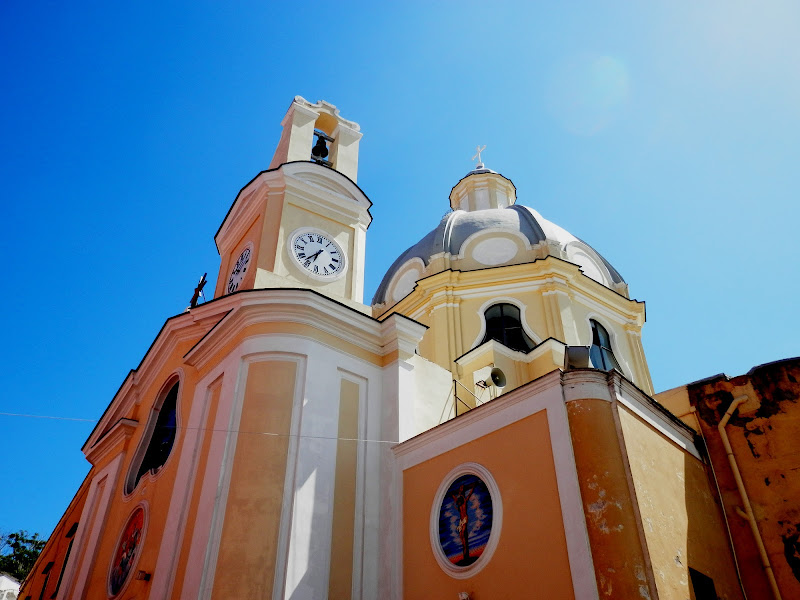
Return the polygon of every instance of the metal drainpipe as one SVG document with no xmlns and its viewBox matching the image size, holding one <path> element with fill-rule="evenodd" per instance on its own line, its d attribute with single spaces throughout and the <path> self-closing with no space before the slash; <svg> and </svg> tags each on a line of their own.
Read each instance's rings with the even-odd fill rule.
<svg viewBox="0 0 800 600">
<path fill-rule="evenodd" d="M 763 568 L 770 584 L 774 598 L 778 600 L 782 599 L 762 538 L 755 519 L 751 504 L 742 480 L 736 459 L 733 453 L 725 428 L 729 420 L 740 404 L 749 399 L 745 394 L 735 398 L 718 425 L 718 429 L 729 461 L 744 508 L 744 514 L 737 510 L 749 522 L 760 556 Z"/>
<path fill-rule="evenodd" d="M 705 453 L 708 458 L 708 462 L 719 501 L 722 506 L 721 514 L 724 522 L 738 580 L 744 600 L 747 600 L 747 595 L 744 586 L 734 543 L 727 514 L 725 510 L 721 491 L 716 474 L 715 469 L 708 450 L 708 445 L 706 441 L 696 407 L 691 407 L 690 411 L 678 418 L 681 418 L 689 414 L 693 415 L 697 424 L 697 430 L 705 447 Z"/>
</svg>

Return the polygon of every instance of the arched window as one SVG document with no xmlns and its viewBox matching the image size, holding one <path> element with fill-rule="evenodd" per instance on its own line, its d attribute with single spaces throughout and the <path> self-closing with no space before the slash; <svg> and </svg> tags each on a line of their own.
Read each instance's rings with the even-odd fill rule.
<svg viewBox="0 0 800 600">
<path fill-rule="evenodd" d="M 592 344 L 590 348 L 590 358 L 594 368 L 606 371 L 616 370 L 622 373 L 620 366 L 613 353 L 610 337 L 606 329 L 600 324 L 594 320 L 590 320 L 592 331 Z"/>
<path fill-rule="evenodd" d="M 481 344 L 493 339 L 514 350 L 528 353 L 536 345 L 525 332 L 522 327 L 519 307 L 505 303 L 491 306 L 485 311 L 484 316 L 486 324 L 486 333 Z"/>
<path fill-rule="evenodd" d="M 180 382 L 176 381 L 164 396 L 162 401 L 153 410 L 149 432 L 145 432 L 145 438 L 142 443 L 146 449 L 137 453 L 140 461 L 138 467 L 130 470 L 131 475 L 135 472 L 135 477 L 129 477 L 126 493 L 132 492 L 146 473 L 150 472 L 155 473 L 165 464 L 171 452 L 176 437 L 177 417 L 177 400 Z"/>
</svg>

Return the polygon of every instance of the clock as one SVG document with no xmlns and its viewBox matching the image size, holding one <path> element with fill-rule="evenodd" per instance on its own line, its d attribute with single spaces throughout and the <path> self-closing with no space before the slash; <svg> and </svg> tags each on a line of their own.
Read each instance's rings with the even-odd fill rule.
<svg viewBox="0 0 800 600">
<path fill-rule="evenodd" d="M 344 273 L 346 266 L 346 258 L 342 249 L 332 236 L 320 230 L 304 228 L 294 232 L 289 241 L 289 252 L 297 266 L 308 275 L 319 280 L 330 281 L 337 279 Z"/>
<path fill-rule="evenodd" d="M 249 265 L 252 253 L 252 245 L 248 245 L 242 252 L 239 257 L 230 275 L 227 286 L 227 293 L 232 293 L 236 291 L 243 280 L 247 269 Z"/>
</svg>

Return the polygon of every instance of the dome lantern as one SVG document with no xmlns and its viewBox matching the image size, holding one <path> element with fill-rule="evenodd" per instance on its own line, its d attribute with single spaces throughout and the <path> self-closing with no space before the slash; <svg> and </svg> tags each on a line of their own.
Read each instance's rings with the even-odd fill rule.
<svg viewBox="0 0 800 600">
<path fill-rule="evenodd" d="M 473 211 L 508 207 L 516 203 L 516 189 L 512 182 L 500 174 L 479 164 L 477 168 L 471 171 L 452 188 L 450 195 L 450 205 L 453 210 Z"/>
</svg>

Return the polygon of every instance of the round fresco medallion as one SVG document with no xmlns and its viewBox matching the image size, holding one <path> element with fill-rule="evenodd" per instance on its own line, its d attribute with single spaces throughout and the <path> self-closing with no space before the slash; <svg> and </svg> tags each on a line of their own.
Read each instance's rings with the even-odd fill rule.
<svg viewBox="0 0 800 600">
<path fill-rule="evenodd" d="M 469 473 L 457 477 L 446 490 L 439 511 L 439 543 L 448 561 L 456 567 L 468 567 L 479 559 L 486 548 L 490 538 L 494 516 L 492 498 L 486 483 L 475 474 Z"/>
<path fill-rule="evenodd" d="M 109 577 L 109 591 L 112 596 L 117 595 L 122 589 L 127 580 L 139 554 L 144 533 L 145 515 L 143 506 L 137 506 L 131 515 L 124 529 L 115 553 Z"/>
</svg>

